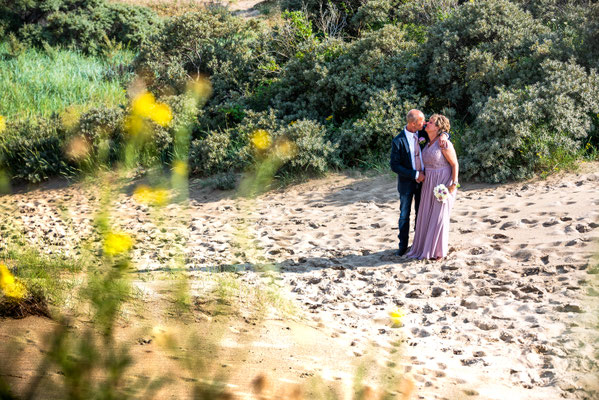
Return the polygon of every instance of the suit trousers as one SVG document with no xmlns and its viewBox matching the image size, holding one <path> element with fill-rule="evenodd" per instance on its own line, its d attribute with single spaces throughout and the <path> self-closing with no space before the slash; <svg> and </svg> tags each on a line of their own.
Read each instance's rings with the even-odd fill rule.
<svg viewBox="0 0 599 400">
<path fill-rule="evenodd" d="M 410 219 L 412 200 L 414 200 L 415 210 L 415 218 L 417 218 L 420 201 L 422 184 L 415 181 L 408 181 L 406 182 L 399 182 L 398 187 L 400 202 L 400 215 L 398 223 L 398 228 L 399 232 L 398 236 L 399 240 L 399 250 L 403 250 L 408 247 L 410 224 Z"/>
</svg>

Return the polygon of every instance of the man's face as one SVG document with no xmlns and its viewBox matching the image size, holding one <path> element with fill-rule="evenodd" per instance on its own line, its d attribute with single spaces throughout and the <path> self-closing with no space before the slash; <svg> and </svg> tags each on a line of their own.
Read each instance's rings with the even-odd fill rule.
<svg viewBox="0 0 599 400">
<path fill-rule="evenodd" d="M 419 131 L 423 129 L 425 121 L 424 115 L 421 115 L 417 120 L 415 123 L 415 129 Z"/>
</svg>

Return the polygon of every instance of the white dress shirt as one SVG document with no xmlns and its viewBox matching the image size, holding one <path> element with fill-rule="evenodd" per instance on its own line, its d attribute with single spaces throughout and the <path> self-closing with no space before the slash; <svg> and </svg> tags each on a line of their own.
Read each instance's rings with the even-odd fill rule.
<svg viewBox="0 0 599 400">
<path fill-rule="evenodd" d="M 416 169 L 415 158 L 415 150 L 414 145 L 415 137 L 417 138 L 418 137 L 418 133 L 413 133 L 407 130 L 407 126 L 404 130 L 408 143 L 410 152 L 412 167 L 414 169 Z M 422 154 L 422 150 L 419 155 L 420 161 L 420 165 L 423 166 Z M 416 174 L 415 179 L 418 179 L 419 175 L 419 171 L 416 171 Z"/>
</svg>

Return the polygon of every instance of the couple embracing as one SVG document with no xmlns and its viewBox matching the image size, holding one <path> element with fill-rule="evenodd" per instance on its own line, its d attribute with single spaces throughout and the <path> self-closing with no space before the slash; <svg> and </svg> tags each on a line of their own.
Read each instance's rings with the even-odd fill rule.
<svg viewBox="0 0 599 400">
<path fill-rule="evenodd" d="M 459 166 L 455 150 L 449 139 L 450 122 L 445 116 L 438 114 L 432 115 L 426 124 L 424 114 L 418 110 L 410 110 L 407 115 L 407 125 L 392 141 L 390 167 L 398 176 L 397 187 L 400 199 L 399 238 L 399 248 L 396 255 L 422 259 L 440 259 L 446 256 L 448 251 L 449 225 L 449 216 L 455 200 L 458 186 L 458 176 Z M 408 251 L 410 216 L 412 200 L 415 204 L 416 218 L 415 236 L 410 250 Z"/>
</svg>

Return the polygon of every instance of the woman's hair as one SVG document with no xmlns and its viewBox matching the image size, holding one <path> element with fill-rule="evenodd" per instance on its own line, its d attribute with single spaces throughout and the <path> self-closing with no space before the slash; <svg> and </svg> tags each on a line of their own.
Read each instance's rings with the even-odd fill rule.
<svg viewBox="0 0 599 400">
<path fill-rule="evenodd" d="M 429 119 L 429 121 L 433 120 L 436 126 L 439 128 L 440 132 L 449 132 L 450 128 L 450 123 L 448 118 L 443 115 L 439 114 L 433 114 Z"/>
</svg>

